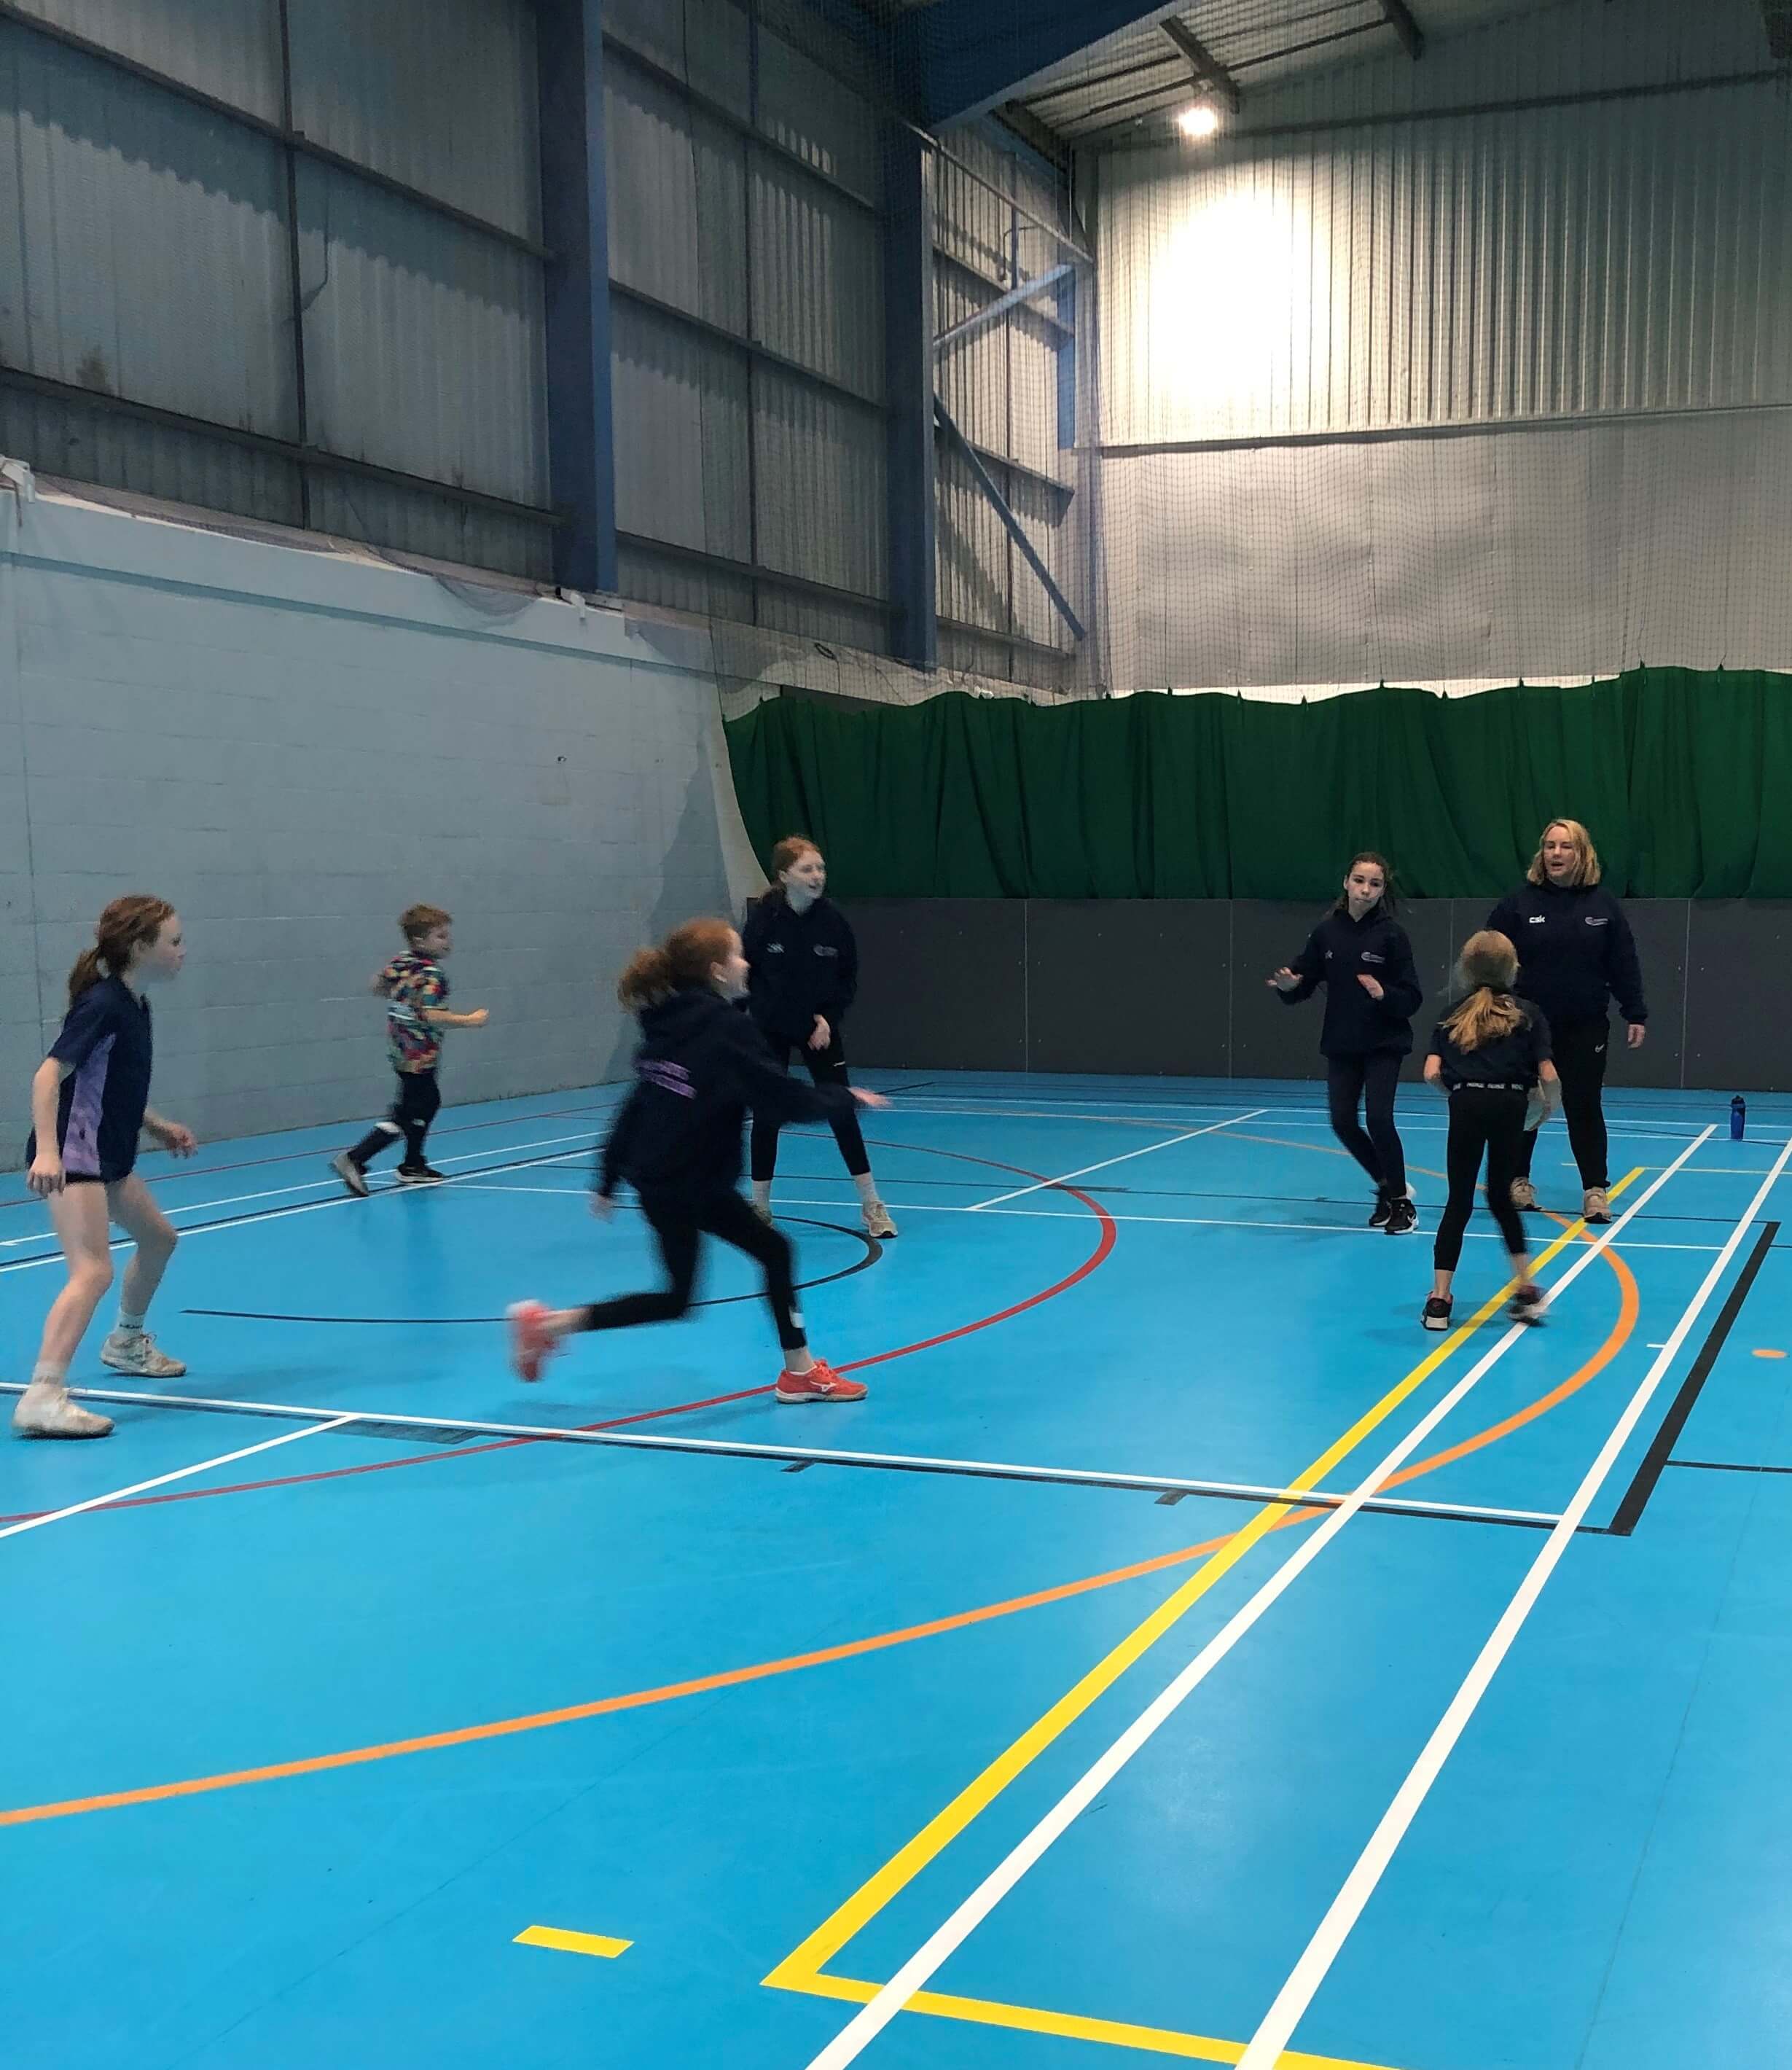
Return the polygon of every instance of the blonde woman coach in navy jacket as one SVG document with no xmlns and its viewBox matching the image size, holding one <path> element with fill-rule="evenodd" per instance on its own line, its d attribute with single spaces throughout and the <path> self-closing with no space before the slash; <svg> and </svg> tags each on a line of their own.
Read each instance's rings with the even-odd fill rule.
<svg viewBox="0 0 1792 2070">
<path fill-rule="evenodd" d="M 1339 900 L 1313 931 L 1299 957 L 1267 980 L 1290 1005 L 1307 999 L 1323 984 L 1327 995 L 1319 1046 L 1327 1061 L 1329 1117 L 1338 1140 L 1372 1179 L 1377 1192 L 1371 1225 L 1397 1235 L 1414 1229 L 1417 1217 L 1407 1190 L 1403 1148 L 1393 1115 L 1401 1061 L 1414 1046 L 1411 1020 L 1423 999 L 1408 937 L 1392 914 L 1391 868 L 1381 855 L 1367 851 L 1352 858 Z M 1366 1111 L 1366 1132 L 1358 1115 L 1360 1102 Z"/>
<path fill-rule="evenodd" d="M 1619 902 L 1601 886 L 1601 863 L 1585 827 L 1573 820 L 1557 820 L 1546 825 L 1524 886 L 1496 905 L 1486 924 L 1514 943 L 1520 960 L 1518 989 L 1541 1009 L 1549 1023 L 1569 1141 L 1582 1184 L 1585 1219 L 1590 1223 L 1609 1223 L 1608 1139 L 1602 1098 L 1610 1040 L 1610 1003 L 1614 997 L 1626 1023 L 1628 1047 L 1639 1048 L 1645 1038 L 1647 1013 L 1634 940 Z M 1520 1176 L 1512 1182 L 1512 1205 L 1527 1211 L 1538 1205 L 1530 1173 L 1538 1130 L 1526 1135 Z"/>
</svg>

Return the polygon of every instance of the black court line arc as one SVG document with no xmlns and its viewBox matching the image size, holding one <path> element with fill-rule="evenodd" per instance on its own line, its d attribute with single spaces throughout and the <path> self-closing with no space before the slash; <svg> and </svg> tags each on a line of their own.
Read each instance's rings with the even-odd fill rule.
<svg viewBox="0 0 1792 2070">
<path fill-rule="evenodd" d="M 1664 1463 L 1665 1467 L 1679 1469 L 1737 1473 L 1780 1475 L 1792 1475 L 1792 1466 L 1774 1463 L 1752 1463 L 1669 1458 Z"/>
<path fill-rule="evenodd" d="M 1615 1511 L 1607 1528 L 1608 1535 L 1621 1537 L 1632 1535 L 1642 1516 L 1781 1229 L 1775 1221 L 1764 1225 L 1745 1263 Z"/>
<path fill-rule="evenodd" d="M 485 1326 L 505 1322 L 502 1315 L 462 1317 L 334 1315 L 226 1310 L 207 1307 L 188 1307 L 181 1311 L 190 1315 L 215 1318 L 338 1325 L 428 1327 Z M 826 1286 L 865 1270 L 880 1259 L 884 1248 L 881 1242 L 863 1230 L 808 1218 L 786 1217 L 799 1225 L 833 1231 L 857 1239 L 864 1246 L 864 1255 L 833 1273 L 796 1283 L 798 1292 Z M 763 1299 L 763 1291 L 756 1289 L 732 1296 L 714 1297 L 690 1303 L 693 1309 Z"/>
</svg>

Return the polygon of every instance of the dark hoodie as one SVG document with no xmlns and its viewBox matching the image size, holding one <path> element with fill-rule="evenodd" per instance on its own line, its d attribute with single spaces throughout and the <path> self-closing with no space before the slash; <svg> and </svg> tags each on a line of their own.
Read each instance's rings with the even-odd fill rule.
<svg viewBox="0 0 1792 2070">
<path fill-rule="evenodd" d="M 1634 940 L 1618 900 L 1601 886 L 1567 886 L 1527 883 L 1497 904 L 1487 924 L 1512 941 L 1519 958 L 1518 988 L 1541 1008 L 1555 1029 L 1606 1020 L 1614 995 L 1626 1023 L 1646 1024 L 1647 1013 Z"/>
<path fill-rule="evenodd" d="M 1423 1002 L 1423 996 L 1406 932 L 1378 903 L 1361 921 L 1352 920 L 1347 910 L 1335 910 L 1324 917 L 1290 967 L 1302 980 L 1295 990 L 1280 995 L 1286 1004 L 1299 1004 L 1324 983 L 1326 996 L 1320 1048 L 1329 1060 L 1385 1052 L 1405 1055 L 1414 1047 L 1410 1018 Z M 1360 973 L 1373 976 L 1383 988 L 1384 997 L 1377 1001 L 1356 981 Z"/>
<path fill-rule="evenodd" d="M 748 1004 L 752 1017 L 773 1041 L 800 1047 L 808 1042 L 818 1014 L 837 1032 L 856 994 L 857 977 L 857 945 L 845 915 L 824 895 L 800 915 L 779 888 L 754 905 L 743 933 L 743 950 L 750 966 Z"/>
<path fill-rule="evenodd" d="M 644 1041 L 636 1059 L 636 1084 L 614 1120 L 599 1163 L 598 1190 L 608 1197 L 624 1180 L 643 1193 L 695 1198 L 738 1185 L 743 1171 L 742 1128 L 749 1107 L 783 1123 L 824 1119 L 853 1104 L 851 1093 L 842 1086 L 811 1088 L 777 1068 L 752 1021 L 707 987 L 682 989 L 639 1015 Z"/>
</svg>

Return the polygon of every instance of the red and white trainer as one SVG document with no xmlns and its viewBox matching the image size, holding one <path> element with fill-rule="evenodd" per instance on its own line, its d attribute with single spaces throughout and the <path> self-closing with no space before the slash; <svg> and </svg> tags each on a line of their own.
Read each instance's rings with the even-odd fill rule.
<svg viewBox="0 0 1792 2070">
<path fill-rule="evenodd" d="M 824 1361 L 817 1358 L 808 1371 L 800 1375 L 786 1370 L 780 1373 L 775 1390 L 775 1399 L 783 1405 L 815 1402 L 856 1402 L 865 1399 L 868 1391 L 865 1385 L 841 1377 Z"/>
<path fill-rule="evenodd" d="M 539 1301 L 525 1301 L 511 1305 L 507 1312 L 510 1328 L 512 1362 L 518 1378 L 530 1384 L 539 1381 L 545 1361 L 559 1348 L 558 1339 L 546 1328 L 546 1319 L 551 1311 Z"/>
</svg>

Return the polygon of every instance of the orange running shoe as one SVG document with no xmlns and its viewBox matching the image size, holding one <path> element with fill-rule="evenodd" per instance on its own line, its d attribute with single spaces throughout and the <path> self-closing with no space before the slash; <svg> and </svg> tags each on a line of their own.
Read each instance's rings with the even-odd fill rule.
<svg viewBox="0 0 1792 2070">
<path fill-rule="evenodd" d="M 800 1375 L 785 1370 L 780 1373 L 774 1392 L 776 1401 L 785 1404 L 817 1402 L 856 1402 L 865 1399 L 868 1391 L 865 1385 L 841 1377 L 823 1360 L 816 1359 L 808 1372 Z"/>
<path fill-rule="evenodd" d="M 539 1381 L 544 1363 L 558 1348 L 558 1340 L 543 1327 L 550 1310 L 539 1301 L 526 1301 L 513 1304 L 507 1311 L 510 1326 L 512 1362 L 518 1378 L 530 1384 Z"/>
</svg>

